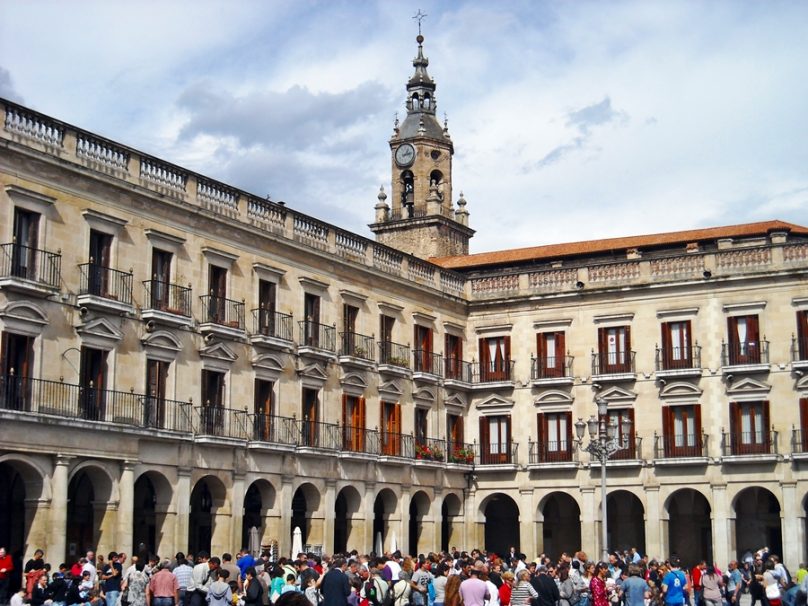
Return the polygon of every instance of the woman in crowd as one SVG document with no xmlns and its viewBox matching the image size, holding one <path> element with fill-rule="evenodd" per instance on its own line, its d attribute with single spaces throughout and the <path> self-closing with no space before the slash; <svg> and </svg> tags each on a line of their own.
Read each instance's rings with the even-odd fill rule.
<svg viewBox="0 0 808 606">
<path fill-rule="evenodd" d="M 594 569 L 594 574 L 590 582 L 590 594 L 592 602 L 592 606 L 609 606 L 609 602 L 606 587 L 606 578 L 608 575 L 608 565 L 603 562 L 599 562 Z"/>
<path fill-rule="evenodd" d="M 723 602 L 723 594 L 722 589 L 724 584 L 722 575 L 718 574 L 713 564 L 709 565 L 701 577 L 701 582 L 703 590 L 702 598 L 707 606 L 722 606 Z"/>
<path fill-rule="evenodd" d="M 529 580 L 530 574 L 526 569 L 519 572 L 517 576 L 517 581 L 511 593 L 511 606 L 524 606 L 539 597 L 536 590 L 531 584 Z"/>
<path fill-rule="evenodd" d="M 563 565 L 558 568 L 558 576 L 560 600 L 559 599 L 560 606 L 577 606 L 580 600 L 580 596 L 573 580 L 570 576 L 569 566 Z"/>
<path fill-rule="evenodd" d="M 512 594 L 512 590 L 514 581 L 514 574 L 509 571 L 505 571 L 501 576 L 503 582 L 499 589 L 500 606 L 510 606 Z"/>
<path fill-rule="evenodd" d="M 462 602 L 459 591 L 461 581 L 461 577 L 457 573 L 452 575 L 448 576 L 446 584 L 445 601 L 444 606 L 461 606 Z"/>
</svg>

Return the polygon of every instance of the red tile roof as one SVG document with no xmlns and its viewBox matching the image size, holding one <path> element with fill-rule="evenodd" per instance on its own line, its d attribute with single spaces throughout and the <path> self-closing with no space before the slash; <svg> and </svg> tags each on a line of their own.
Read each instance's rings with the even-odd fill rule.
<svg viewBox="0 0 808 606">
<path fill-rule="evenodd" d="M 557 244 L 438 258 L 431 258 L 430 261 L 444 268 L 460 270 L 488 266 L 516 264 L 579 256 L 600 254 L 637 248 L 641 249 L 664 247 L 729 238 L 764 236 L 771 232 L 783 231 L 808 236 L 808 227 L 777 220 L 764 222 L 664 233 Z"/>
</svg>

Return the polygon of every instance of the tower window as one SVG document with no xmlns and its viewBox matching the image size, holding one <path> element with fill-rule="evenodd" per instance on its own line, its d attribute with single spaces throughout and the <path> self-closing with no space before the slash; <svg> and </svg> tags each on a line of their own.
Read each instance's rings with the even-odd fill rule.
<svg viewBox="0 0 808 606">
<path fill-rule="evenodd" d="M 419 109 L 420 105 L 420 102 L 418 94 L 414 94 L 413 93 L 411 105 L 412 103 L 412 109 L 415 110 Z"/>
<path fill-rule="evenodd" d="M 401 179 L 403 184 L 402 195 L 402 206 L 406 209 L 408 217 L 412 217 L 414 213 L 414 177 L 412 171 L 404 171 L 401 175 Z"/>
<path fill-rule="evenodd" d="M 430 109 L 431 105 L 431 98 L 427 93 L 424 97 L 422 107 L 425 109 Z"/>
</svg>

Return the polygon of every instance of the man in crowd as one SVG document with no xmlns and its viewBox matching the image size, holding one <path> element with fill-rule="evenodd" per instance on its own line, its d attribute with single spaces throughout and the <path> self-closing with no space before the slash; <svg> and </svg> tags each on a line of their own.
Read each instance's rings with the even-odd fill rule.
<svg viewBox="0 0 808 606">
<path fill-rule="evenodd" d="M 348 600 L 351 590 L 348 577 L 345 573 L 346 563 L 344 559 L 339 557 L 334 559 L 333 564 L 324 575 L 320 584 L 320 590 L 323 596 L 323 606 L 348 606 Z"/>
<path fill-rule="evenodd" d="M 167 559 L 155 566 L 155 571 L 150 578 L 147 591 L 147 606 L 177 606 L 179 602 L 179 585 L 177 577 L 169 570 L 170 563 Z"/>
</svg>

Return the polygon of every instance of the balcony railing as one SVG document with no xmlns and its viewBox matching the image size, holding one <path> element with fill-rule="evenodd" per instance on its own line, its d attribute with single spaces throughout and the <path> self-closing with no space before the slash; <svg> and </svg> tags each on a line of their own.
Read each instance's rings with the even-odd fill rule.
<svg viewBox="0 0 808 606">
<path fill-rule="evenodd" d="M 380 354 L 379 359 L 379 363 L 406 368 L 410 368 L 410 350 L 409 346 L 404 345 L 388 341 L 379 342 L 379 348 Z"/>
<path fill-rule="evenodd" d="M 633 440 L 629 439 L 627 448 L 616 451 L 611 458 L 614 460 L 637 460 L 642 458 L 642 437 L 635 436 Z"/>
<path fill-rule="evenodd" d="M 792 362 L 808 361 L 808 335 L 801 335 L 792 337 L 791 353 L 792 355 Z"/>
<path fill-rule="evenodd" d="M 474 463 L 476 452 L 476 445 L 474 444 L 458 442 L 453 442 L 447 439 L 446 443 L 447 461 L 451 463 L 466 464 L 470 465 Z"/>
<path fill-rule="evenodd" d="M 556 378 L 563 378 L 572 377 L 572 368 L 573 356 L 552 356 L 548 357 L 537 357 L 531 359 L 531 380 L 538 380 Z"/>
<path fill-rule="evenodd" d="M 666 349 L 658 347 L 656 349 L 656 370 L 661 371 L 672 370 L 697 369 L 701 369 L 701 347 L 697 345 L 682 347 L 675 347 Z"/>
<path fill-rule="evenodd" d="M 130 392 L 99 389 L 90 384 L 85 386 L 60 382 L 9 375 L 0 378 L 0 409 L 20 411 L 72 419 L 104 422 L 142 428 L 159 429 L 181 432 L 192 431 L 190 403 Z"/>
<path fill-rule="evenodd" d="M 59 288 L 60 279 L 61 254 L 37 249 L 14 243 L 0 244 L 0 277 L 12 277 L 31 281 L 48 287 Z"/>
<path fill-rule="evenodd" d="M 444 378 L 447 380 L 453 380 L 468 383 L 472 383 L 473 375 L 473 368 L 471 363 L 455 358 L 444 358 Z"/>
<path fill-rule="evenodd" d="M 254 441 L 287 445 L 297 445 L 299 436 L 299 430 L 297 424 L 297 420 L 293 418 L 262 414 L 250 414 L 248 417 L 248 424 L 252 429 L 251 439 Z"/>
<path fill-rule="evenodd" d="M 425 350 L 417 349 L 413 351 L 413 368 L 414 372 L 429 374 L 438 377 L 443 376 L 443 357 L 439 354 Z"/>
<path fill-rule="evenodd" d="M 379 431 L 380 449 L 380 455 L 407 458 L 415 458 L 415 442 L 414 437 L 410 434 L 405 434 L 381 430 Z"/>
<path fill-rule="evenodd" d="M 446 443 L 443 439 L 425 438 L 420 438 L 416 437 L 415 442 L 414 455 L 417 460 L 446 461 Z"/>
<path fill-rule="evenodd" d="M 480 445 L 477 461 L 477 465 L 483 465 L 516 464 L 518 457 L 518 443 L 514 442 L 506 443 L 490 443 Z"/>
<path fill-rule="evenodd" d="M 146 309 L 150 309 L 187 317 L 191 317 L 191 288 L 158 280 L 148 280 L 143 282 L 144 287 L 146 294 Z"/>
<path fill-rule="evenodd" d="M 604 354 L 592 352 L 592 375 L 603 375 L 633 373 L 635 372 L 635 360 L 636 352 L 632 351 L 625 351 L 621 352 L 609 352 Z"/>
<path fill-rule="evenodd" d="M 251 310 L 253 321 L 253 334 L 276 338 L 288 341 L 293 341 L 293 319 L 292 315 L 284 314 L 279 312 L 261 308 Z"/>
<path fill-rule="evenodd" d="M 758 364 L 769 364 L 769 342 L 765 340 L 760 341 L 746 341 L 734 343 L 722 343 L 722 366 L 736 366 Z"/>
<path fill-rule="evenodd" d="M 302 320 L 298 322 L 299 328 L 299 345 L 336 353 L 336 330 L 333 326 L 329 326 L 317 323 L 310 320 Z"/>
<path fill-rule="evenodd" d="M 106 267 L 90 262 L 79 265 L 81 276 L 80 295 L 88 294 L 129 305 L 132 305 L 132 294 L 133 278 L 132 274 Z"/>
<path fill-rule="evenodd" d="M 760 431 L 750 432 L 731 431 L 722 433 L 722 455 L 726 456 L 774 454 L 778 454 L 777 443 L 777 431 L 766 429 L 761 429 Z"/>
<path fill-rule="evenodd" d="M 688 458 L 699 458 L 708 456 L 708 436 L 703 433 L 672 435 L 661 435 L 654 433 L 654 459 L 661 459 Z"/>
<path fill-rule="evenodd" d="M 248 416 L 246 411 L 227 408 L 217 405 L 211 404 L 207 405 L 194 407 L 194 433 L 201 436 L 206 436 L 247 440 L 251 433 L 248 424 Z"/>
<path fill-rule="evenodd" d="M 368 336 L 352 332 L 342 332 L 340 335 L 340 355 L 353 357 L 369 361 L 373 361 L 375 356 L 375 345 L 373 337 Z"/>
<path fill-rule="evenodd" d="M 791 448 L 794 454 L 808 453 L 808 431 L 801 429 L 792 429 Z"/>
<path fill-rule="evenodd" d="M 214 324 L 238 330 L 245 330 L 245 306 L 243 302 L 212 295 L 204 295 L 199 297 L 203 307 L 202 322 Z"/>
<path fill-rule="evenodd" d="M 574 459 L 575 449 L 572 441 L 547 441 L 545 442 L 529 442 L 529 464 L 536 464 L 545 463 L 572 462 Z"/>
<path fill-rule="evenodd" d="M 339 425 L 330 423 L 324 423 L 312 420 L 304 419 L 298 421 L 299 434 L 298 445 L 304 447 L 316 448 L 330 450 L 340 450 L 342 447 L 342 442 L 341 429 Z"/>
<path fill-rule="evenodd" d="M 380 451 L 380 441 L 378 432 L 361 427 L 348 425 L 342 425 L 342 441 L 341 450 L 348 452 L 361 453 L 378 455 Z"/>
<path fill-rule="evenodd" d="M 484 364 L 478 363 L 472 363 L 472 382 L 478 384 L 500 382 L 513 382 L 513 373 L 515 361 L 511 360 L 502 360 L 504 361 Z"/>
</svg>

